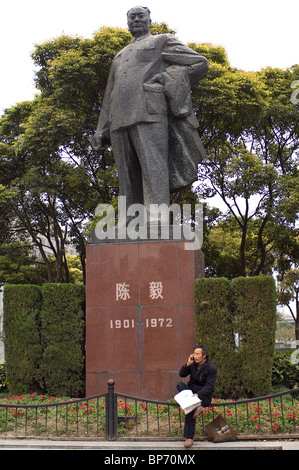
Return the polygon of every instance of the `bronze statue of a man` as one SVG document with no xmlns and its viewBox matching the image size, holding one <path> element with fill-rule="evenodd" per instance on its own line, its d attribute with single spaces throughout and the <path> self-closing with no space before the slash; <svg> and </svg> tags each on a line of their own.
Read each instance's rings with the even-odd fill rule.
<svg viewBox="0 0 299 470">
<path fill-rule="evenodd" d="M 170 204 L 170 192 L 183 188 L 197 179 L 197 166 L 204 154 L 204 150 L 197 131 L 198 123 L 192 109 L 190 86 L 206 75 L 208 71 L 208 61 L 202 56 L 178 41 L 172 34 L 151 35 L 150 30 L 151 21 L 149 8 L 143 7 L 135 7 L 127 12 L 128 27 L 133 37 L 131 42 L 114 57 L 109 76 L 96 131 L 92 143 L 94 150 L 100 150 L 105 143 L 111 143 L 115 157 L 121 195 L 126 197 L 127 206 L 136 203 L 144 204 L 148 211 L 151 204 Z"/>
</svg>

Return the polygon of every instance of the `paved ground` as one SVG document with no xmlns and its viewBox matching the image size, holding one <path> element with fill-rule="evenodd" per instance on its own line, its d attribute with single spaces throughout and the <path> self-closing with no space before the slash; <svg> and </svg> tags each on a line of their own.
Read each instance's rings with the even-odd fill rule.
<svg viewBox="0 0 299 470">
<path fill-rule="evenodd" d="M 131 452 L 140 451 L 162 451 L 160 452 L 171 451 L 180 452 L 185 450 L 183 446 L 183 441 L 167 442 L 160 442 L 147 441 L 143 442 L 137 441 L 79 441 L 45 440 L 23 439 L 2 439 L 0 442 L 0 450 L 96 450 L 107 451 L 108 455 L 112 452 L 133 451 Z M 215 444 L 210 442 L 204 441 L 195 442 L 191 449 L 192 451 L 213 450 L 299 450 L 299 441 L 291 441 L 287 440 L 275 441 L 270 440 L 264 441 L 245 441 L 241 441 L 221 443 Z"/>
</svg>

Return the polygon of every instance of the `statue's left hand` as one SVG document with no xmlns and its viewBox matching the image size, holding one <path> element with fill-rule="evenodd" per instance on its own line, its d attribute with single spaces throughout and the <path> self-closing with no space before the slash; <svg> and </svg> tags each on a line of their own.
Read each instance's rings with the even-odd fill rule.
<svg viewBox="0 0 299 470">
<path fill-rule="evenodd" d="M 158 73 L 160 74 L 157 74 L 145 83 L 150 84 L 159 83 L 164 86 L 165 85 L 165 81 L 164 77 L 162 73 Z"/>
</svg>

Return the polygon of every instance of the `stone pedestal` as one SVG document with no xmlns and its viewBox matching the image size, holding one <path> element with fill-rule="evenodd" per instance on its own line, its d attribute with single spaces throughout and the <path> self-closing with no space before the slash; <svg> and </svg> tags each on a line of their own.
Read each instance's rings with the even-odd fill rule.
<svg viewBox="0 0 299 470">
<path fill-rule="evenodd" d="M 178 371 L 193 349 L 195 343 L 194 330 L 194 279 L 203 275 L 202 255 L 200 251 L 185 250 L 186 241 L 141 241 L 133 243 L 118 243 L 87 246 L 86 349 L 86 394 L 90 396 L 104 392 L 108 378 L 114 378 L 117 392 L 143 398 L 165 400 L 171 399 L 176 392 L 176 385 L 179 380 Z"/>
</svg>

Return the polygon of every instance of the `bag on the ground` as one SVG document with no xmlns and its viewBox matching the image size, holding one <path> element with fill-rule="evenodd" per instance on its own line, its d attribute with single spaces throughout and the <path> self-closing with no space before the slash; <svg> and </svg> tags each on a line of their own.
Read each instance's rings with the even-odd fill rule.
<svg viewBox="0 0 299 470">
<path fill-rule="evenodd" d="M 222 415 L 218 415 L 216 418 L 205 427 L 209 442 L 210 441 L 215 442 L 236 441 L 236 436 L 233 430 L 231 429 L 226 420 Z"/>
</svg>

